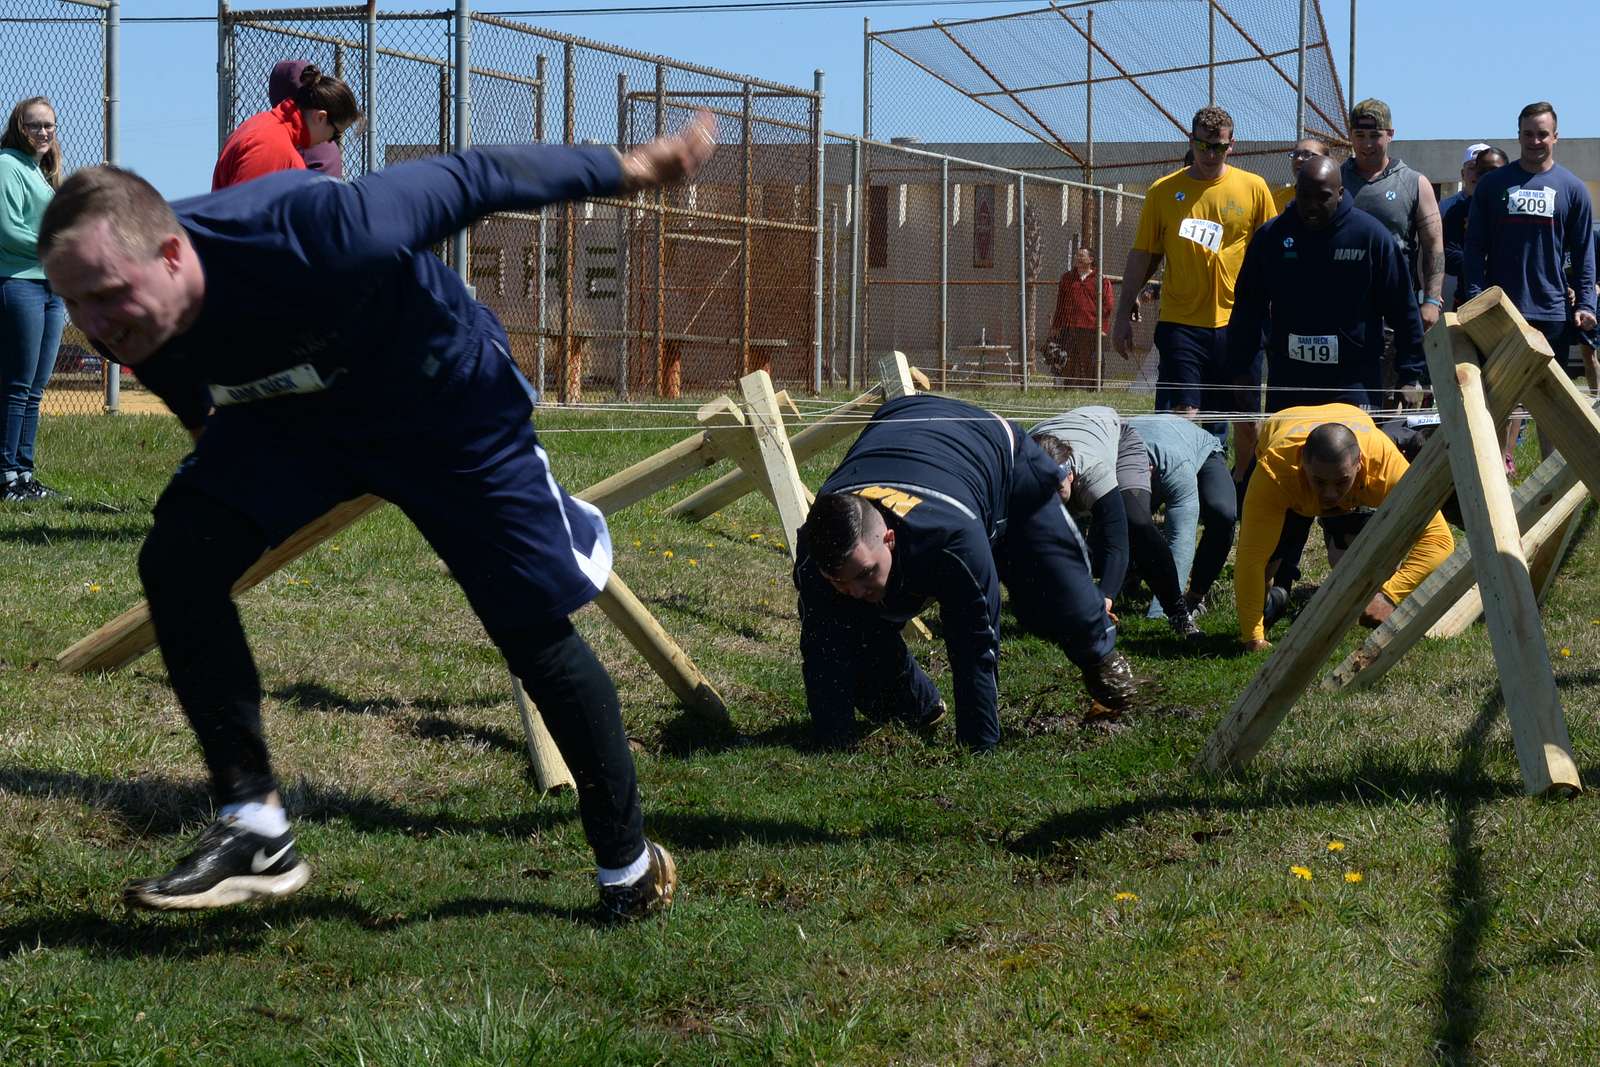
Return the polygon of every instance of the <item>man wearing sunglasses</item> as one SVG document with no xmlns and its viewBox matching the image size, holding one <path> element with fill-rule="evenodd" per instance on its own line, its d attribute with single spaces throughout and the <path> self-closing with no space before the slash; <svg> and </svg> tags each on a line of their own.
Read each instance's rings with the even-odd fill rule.
<svg viewBox="0 0 1600 1067">
<path fill-rule="evenodd" d="M 1113 346 L 1126 357 L 1132 354 L 1132 314 L 1140 291 L 1164 260 L 1167 264 L 1160 315 L 1154 339 L 1159 355 L 1155 408 L 1193 417 L 1200 412 L 1259 412 L 1260 361 L 1255 366 L 1256 388 L 1234 387 L 1227 357 L 1227 328 L 1234 301 L 1235 283 L 1251 235 L 1273 216 L 1271 191 L 1260 176 L 1226 165 L 1234 134 L 1234 120 L 1224 109 L 1210 105 L 1197 111 L 1191 125 L 1192 165 L 1158 180 L 1147 191 L 1134 244 L 1128 256 L 1113 327 Z M 1235 434 L 1236 477 L 1254 450 L 1255 427 L 1240 421 Z M 1225 444 L 1228 425 L 1224 422 L 1206 425 Z"/>
</svg>

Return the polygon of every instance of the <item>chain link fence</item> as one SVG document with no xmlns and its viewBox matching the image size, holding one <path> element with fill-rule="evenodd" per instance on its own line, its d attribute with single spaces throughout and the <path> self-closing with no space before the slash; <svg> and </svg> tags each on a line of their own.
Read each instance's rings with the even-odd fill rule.
<svg viewBox="0 0 1600 1067">
<path fill-rule="evenodd" d="M 830 382 L 858 386 L 877 380 L 876 359 L 884 352 L 900 350 L 941 388 L 996 386 L 1095 388 L 1154 388 L 1154 362 L 1148 357 L 1154 314 L 1143 315 L 1135 331 L 1136 358 L 1123 358 L 1110 347 L 1109 325 L 1121 287 L 1120 269 L 1132 244 L 1142 200 L 1140 194 L 1044 176 L 1000 163 L 954 157 L 921 147 L 883 144 L 830 132 L 825 203 L 824 365 Z"/>
<path fill-rule="evenodd" d="M 57 114 L 57 137 L 63 151 L 63 172 L 102 162 L 108 156 L 106 107 L 111 94 L 107 77 L 106 40 L 106 4 L 97 0 L 0 0 L 0 32 L 5 35 L 7 61 L 0 65 L 0 122 L 7 120 L 16 102 L 35 96 L 48 97 Z M 104 411 L 105 375 L 111 370 L 90 348 L 81 333 L 69 325 L 64 335 L 41 409 L 48 414 L 92 414 Z"/>
<path fill-rule="evenodd" d="M 819 93 L 730 74 L 547 31 L 490 14 L 470 17 L 470 144 L 593 143 L 625 149 L 678 127 L 702 107 L 717 115 L 719 149 L 696 183 L 667 191 L 493 216 L 475 225 L 467 238 L 465 275 L 508 329 L 515 358 L 546 395 L 566 404 L 600 397 L 665 397 L 720 391 L 753 369 L 766 368 L 780 384 L 814 387 Z M 265 105 L 268 74 L 287 57 L 312 61 L 350 81 L 370 116 L 365 128 L 346 135 L 346 175 L 447 150 L 455 144 L 455 12 L 369 13 L 365 7 L 255 10 L 227 13 L 218 28 L 225 61 L 219 97 L 228 130 Z"/>
</svg>

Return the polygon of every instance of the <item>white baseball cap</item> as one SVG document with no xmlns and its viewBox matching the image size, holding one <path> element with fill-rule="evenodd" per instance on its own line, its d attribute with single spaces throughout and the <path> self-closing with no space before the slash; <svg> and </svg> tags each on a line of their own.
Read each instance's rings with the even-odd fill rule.
<svg viewBox="0 0 1600 1067">
<path fill-rule="evenodd" d="M 1473 143 L 1465 149 L 1461 165 L 1464 167 L 1474 163 L 1478 153 L 1491 147 L 1488 143 Z"/>
</svg>

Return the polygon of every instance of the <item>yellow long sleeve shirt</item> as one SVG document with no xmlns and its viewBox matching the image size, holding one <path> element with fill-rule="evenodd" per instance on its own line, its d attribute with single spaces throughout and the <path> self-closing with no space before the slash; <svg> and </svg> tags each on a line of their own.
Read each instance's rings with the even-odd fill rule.
<svg viewBox="0 0 1600 1067">
<path fill-rule="evenodd" d="M 1235 580 L 1237 620 L 1243 642 L 1265 639 L 1263 620 L 1267 563 L 1280 538 L 1287 512 L 1314 518 L 1325 514 L 1300 462 L 1301 449 L 1310 431 L 1319 425 L 1332 422 L 1344 423 L 1356 436 L 1361 452 L 1360 473 L 1335 515 L 1363 506 L 1378 507 L 1408 468 L 1408 462 L 1390 440 L 1362 410 L 1348 405 L 1330 405 L 1289 408 L 1272 415 L 1262 427 L 1256 450 L 1257 465 L 1251 477 L 1244 504 L 1236 556 Z M 1397 604 L 1453 551 L 1453 537 L 1442 515 L 1436 512 L 1394 575 L 1381 588 Z"/>
</svg>

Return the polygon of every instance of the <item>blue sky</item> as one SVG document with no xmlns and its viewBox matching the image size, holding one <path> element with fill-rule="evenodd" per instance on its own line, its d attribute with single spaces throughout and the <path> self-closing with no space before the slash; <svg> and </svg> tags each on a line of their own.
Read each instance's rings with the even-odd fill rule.
<svg viewBox="0 0 1600 1067">
<path fill-rule="evenodd" d="M 1384 98 L 1393 106 L 1398 137 L 1511 140 L 1518 108 L 1531 99 L 1546 98 L 1557 104 L 1564 136 L 1600 136 L 1600 2 L 1561 0 L 1538 6 L 1539 20 L 1502 30 L 1507 11 L 1534 10 L 1477 0 L 1427 6 L 1407 0 L 1363 0 L 1358 10 L 1357 91 Z M 522 20 L 564 32 L 809 88 L 815 68 L 827 72 L 825 122 L 830 129 L 859 133 L 861 121 L 862 18 L 871 17 L 876 30 L 1034 8 L 1039 3 L 996 3 L 965 6 L 932 5 L 736 14 L 528 16 Z M 216 149 L 214 24 L 128 24 L 124 28 L 122 161 L 147 176 L 170 198 L 206 191 Z M 123 0 L 125 16 L 215 14 L 213 0 Z M 1342 80 L 1345 74 L 1350 9 L 1344 0 L 1335 0 L 1323 10 Z M 582 6 L 581 0 L 478 0 L 474 7 L 485 12 Z M 930 82 L 927 107 L 957 109 L 973 106 Z M 380 0 L 386 10 L 451 8 L 452 1 Z M 1294 0 L 1280 0 L 1291 13 Z"/>
</svg>

